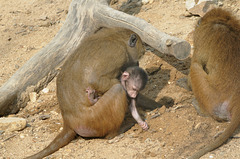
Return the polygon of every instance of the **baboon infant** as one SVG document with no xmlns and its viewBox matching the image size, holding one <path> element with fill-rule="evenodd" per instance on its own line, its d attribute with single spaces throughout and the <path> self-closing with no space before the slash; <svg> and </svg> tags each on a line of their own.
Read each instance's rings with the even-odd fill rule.
<svg viewBox="0 0 240 159">
<path fill-rule="evenodd" d="M 148 77 L 146 72 L 141 68 L 137 66 L 131 66 L 133 67 L 128 67 L 122 74 L 120 78 L 120 81 L 124 89 L 127 93 L 127 95 L 129 99 L 129 105 L 130 111 L 132 115 L 139 125 L 145 130 L 149 129 L 148 128 L 148 126 L 146 122 L 142 120 L 137 110 L 136 105 L 136 99 L 139 92 L 140 91 L 144 88 L 148 80 Z M 100 97 L 98 96 L 96 91 L 89 87 L 88 87 L 86 91 L 88 96 L 88 98 L 92 105 L 96 103 Z"/>
</svg>

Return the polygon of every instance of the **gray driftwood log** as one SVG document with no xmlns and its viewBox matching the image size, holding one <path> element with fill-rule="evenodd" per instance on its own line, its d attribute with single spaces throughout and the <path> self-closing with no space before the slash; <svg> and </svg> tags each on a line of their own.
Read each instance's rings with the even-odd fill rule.
<svg viewBox="0 0 240 159">
<path fill-rule="evenodd" d="M 34 91 L 37 92 L 47 85 L 57 74 L 61 65 L 62 65 L 64 61 L 70 54 L 74 53 L 76 49 L 84 38 L 92 34 L 101 27 L 121 27 L 129 29 L 137 33 L 144 42 L 163 53 L 174 55 L 177 59 L 184 59 L 190 54 L 190 44 L 183 40 L 166 34 L 158 30 L 150 24 L 141 19 L 124 13 L 113 9 L 109 7 L 110 0 L 73 0 L 70 6 L 68 15 L 64 24 L 52 41 L 36 54 L 19 69 L 16 72 L 0 89 L 0 116 L 6 115 L 12 113 L 16 113 L 21 108 L 26 106 L 26 104 L 29 100 L 29 93 Z"/>
</svg>

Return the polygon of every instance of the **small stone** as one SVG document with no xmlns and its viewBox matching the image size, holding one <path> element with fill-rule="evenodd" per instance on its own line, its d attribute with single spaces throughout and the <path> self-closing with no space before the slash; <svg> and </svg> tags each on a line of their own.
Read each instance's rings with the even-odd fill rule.
<svg viewBox="0 0 240 159">
<path fill-rule="evenodd" d="M 152 157 L 156 157 L 158 155 L 156 153 L 152 152 L 151 151 L 149 155 Z"/>
<path fill-rule="evenodd" d="M 39 117 L 40 120 L 45 120 L 50 118 L 50 115 L 42 115 L 40 116 Z"/>
<path fill-rule="evenodd" d="M 160 145 L 161 147 L 165 147 L 166 143 L 165 142 L 161 142 Z"/>
<path fill-rule="evenodd" d="M 37 98 L 37 93 L 35 92 L 31 92 L 30 94 L 29 92 L 30 101 L 32 102 L 36 102 Z"/>
<path fill-rule="evenodd" d="M 111 144 L 116 142 L 116 140 L 111 139 L 113 140 L 108 140 L 108 143 Z"/>
<path fill-rule="evenodd" d="M 51 26 L 51 23 L 49 21 L 45 21 L 43 22 L 38 26 L 43 27 L 47 27 Z"/>
<path fill-rule="evenodd" d="M 146 155 L 150 155 L 151 152 L 148 150 L 146 151 L 145 152 Z"/>
<path fill-rule="evenodd" d="M 0 130 L 9 131 L 17 131 L 21 130 L 25 128 L 27 124 L 27 120 L 23 118 L 11 117 L 6 117 L 8 118 L 2 117 L 4 118 L 0 118 Z"/>
<path fill-rule="evenodd" d="M 219 1 L 218 4 L 218 6 L 222 7 L 224 5 L 223 2 Z"/>
<path fill-rule="evenodd" d="M 163 65 L 158 66 L 160 67 L 154 67 L 147 70 L 147 72 L 149 75 L 153 75 L 157 73 L 157 72 L 161 70 L 161 66 Z"/>
<path fill-rule="evenodd" d="M 189 17 L 194 16 L 188 11 L 184 11 L 186 12 L 179 16 Z M 183 17 L 180 17 L 180 19 L 183 19 Z"/>
<path fill-rule="evenodd" d="M 41 16 L 39 19 L 40 20 L 45 21 L 49 18 L 46 16 Z"/>
<path fill-rule="evenodd" d="M 20 134 L 20 138 L 23 139 L 25 137 L 24 134 Z"/>
<path fill-rule="evenodd" d="M 0 130 L 0 135 L 2 135 L 5 131 L 4 130 Z"/>
<path fill-rule="evenodd" d="M 149 3 L 149 0 L 142 0 L 142 4 L 145 5 Z"/>
<path fill-rule="evenodd" d="M 200 15 L 201 17 L 207 12 L 213 8 L 217 5 L 217 0 L 201 0 L 197 2 L 199 3 L 195 3 L 195 0 L 186 0 L 186 7 L 189 12 L 195 15 Z"/>
<path fill-rule="evenodd" d="M 45 88 L 41 91 L 46 94 L 47 93 L 49 92 L 49 88 Z"/>
<path fill-rule="evenodd" d="M 50 113 L 54 115 L 58 115 L 59 114 L 55 111 L 50 111 Z"/>
<path fill-rule="evenodd" d="M 202 123 L 200 123 L 196 124 L 197 125 L 193 128 L 195 129 L 198 129 Z"/>
<path fill-rule="evenodd" d="M 165 113 L 166 109 L 165 105 L 164 107 L 163 105 L 159 110 L 160 115 L 161 114 Z"/>
</svg>

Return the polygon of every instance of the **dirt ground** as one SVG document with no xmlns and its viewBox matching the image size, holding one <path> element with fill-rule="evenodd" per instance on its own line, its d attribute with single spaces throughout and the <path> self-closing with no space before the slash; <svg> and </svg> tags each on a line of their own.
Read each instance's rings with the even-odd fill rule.
<svg viewBox="0 0 240 159">
<path fill-rule="evenodd" d="M 146 69 L 149 75 L 149 82 L 143 93 L 163 105 L 162 107 L 154 110 L 140 111 L 145 117 L 151 128 L 147 131 L 142 131 L 140 127 L 135 123 L 129 130 L 110 140 L 102 139 L 86 139 L 78 138 L 63 148 L 46 158 L 68 159 L 70 158 L 99 159 L 104 159 L 133 158 L 142 159 L 147 158 L 172 159 L 185 158 L 202 146 L 207 143 L 225 129 L 228 123 L 220 123 L 208 117 L 202 117 L 197 114 L 192 105 L 193 94 L 186 86 L 186 80 L 189 70 L 191 56 L 185 60 L 180 61 L 169 55 L 162 54 L 150 47 L 146 46 L 146 52 L 139 64 Z M 58 31 L 64 22 L 71 0 L 0 0 L 0 86 L 10 78 L 18 68 L 22 66 L 25 62 L 47 44 L 48 44 Z M 26 108 L 22 109 L 18 114 L 10 116 L 22 117 L 27 119 L 28 125 L 24 130 L 16 132 L 5 132 L 0 135 L 0 159 L 22 158 L 35 153 L 47 146 L 62 129 L 62 118 L 60 114 L 56 97 L 55 78 L 48 86 L 49 92 L 46 93 L 40 92 L 36 102 L 29 102 Z M 174 36 L 187 40 L 192 44 L 191 33 L 195 23 L 199 17 L 195 16 L 186 17 L 185 0 L 155 0 L 153 3 L 144 5 L 138 8 L 133 7 L 128 13 L 144 19 L 160 30 Z M 216 150 L 205 155 L 203 159 L 213 158 L 220 159 L 235 159 L 240 158 L 239 129 L 227 143 Z M 240 2 L 237 0 L 228 0 L 223 2 L 223 7 L 232 9 L 236 15 L 240 16 Z M 115 8 L 121 8 L 123 0 L 114 5 Z M 132 119 L 128 113 L 127 118 Z M 46 116 L 50 118 L 42 120 Z"/>
</svg>

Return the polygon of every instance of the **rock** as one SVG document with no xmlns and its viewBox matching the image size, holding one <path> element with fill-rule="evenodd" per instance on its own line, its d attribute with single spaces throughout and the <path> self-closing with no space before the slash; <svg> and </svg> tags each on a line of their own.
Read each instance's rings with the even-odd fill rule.
<svg viewBox="0 0 240 159">
<path fill-rule="evenodd" d="M 213 8 L 218 5 L 218 0 L 199 0 L 198 3 L 195 3 L 195 0 L 186 0 L 186 1 L 185 5 L 187 10 L 191 13 L 195 15 L 200 15 L 201 17 L 207 12 Z"/>
<path fill-rule="evenodd" d="M 45 21 L 49 18 L 48 17 L 44 15 L 45 16 L 42 16 L 38 19 L 40 20 Z"/>
<path fill-rule="evenodd" d="M 224 5 L 223 2 L 219 1 L 218 4 L 218 6 L 222 7 Z"/>
<path fill-rule="evenodd" d="M 25 138 L 24 134 L 20 134 L 19 136 L 21 139 Z"/>
<path fill-rule="evenodd" d="M 166 108 L 167 107 L 163 106 L 159 109 L 159 113 L 162 114 L 164 114 L 166 110 Z"/>
<path fill-rule="evenodd" d="M 50 118 L 50 115 L 42 115 L 40 116 L 39 117 L 40 120 L 45 120 Z"/>
<path fill-rule="evenodd" d="M 165 142 L 161 142 L 160 145 L 161 147 L 165 147 L 166 145 L 166 143 Z"/>
<path fill-rule="evenodd" d="M 151 4 L 155 1 L 153 0 L 143 0 L 141 1 L 143 5 L 145 5 L 149 3 L 150 4 Z"/>
<path fill-rule="evenodd" d="M 50 111 L 50 113 L 54 115 L 58 115 L 59 114 L 55 111 Z"/>
<path fill-rule="evenodd" d="M 0 130 L 9 131 L 17 131 L 21 130 L 25 128 L 27 124 L 27 120 L 23 118 L 13 117 L 6 117 L 8 118 L 2 117 L 4 118 L 0 118 Z"/>
<path fill-rule="evenodd" d="M 156 153 L 152 152 L 151 151 L 149 155 L 152 157 L 156 157 L 158 155 Z"/>
<path fill-rule="evenodd" d="M 47 93 L 49 92 L 49 88 L 45 88 L 41 91 L 46 94 Z"/>
<path fill-rule="evenodd" d="M 142 4 L 145 5 L 149 3 L 151 1 L 149 0 L 142 0 Z"/>
<path fill-rule="evenodd" d="M 0 135 L 2 135 L 5 131 L 4 130 L 0 130 Z"/>
<path fill-rule="evenodd" d="M 44 21 L 38 26 L 43 27 L 50 27 L 51 26 L 51 22 L 47 21 Z"/>
<path fill-rule="evenodd" d="M 147 73 L 150 75 L 154 75 L 155 74 L 159 71 L 161 70 L 162 64 L 160 64 L 159 67 L 154 67 L 147 69 Z"/>
<path fill-rule="evenodd" d="M 29 97 L 31 102 L 36 102 L 37 98 L 37 93 L 35 92 L 31 92 L 30 94 L 29 92 Z"/>
</svg>

